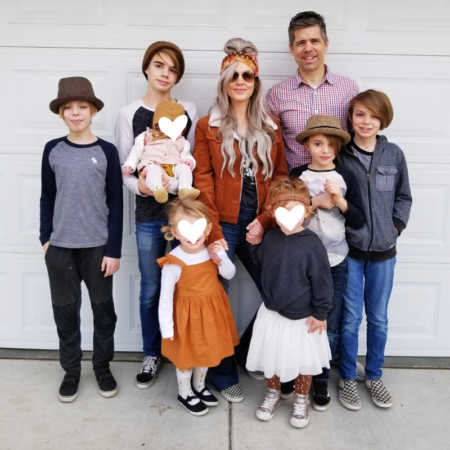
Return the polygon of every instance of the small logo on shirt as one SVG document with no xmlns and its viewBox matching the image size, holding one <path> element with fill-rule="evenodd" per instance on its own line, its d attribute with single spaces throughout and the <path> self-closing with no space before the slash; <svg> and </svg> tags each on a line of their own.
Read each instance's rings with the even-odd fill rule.
<svg viewBox="0 0 450 450">
<path fill-rule="evenodd" d="M 98 162 L 96 158 L 94 157 L 92 157 L 91 160 L 93 164 L 97 164 Z"/>
</svg>

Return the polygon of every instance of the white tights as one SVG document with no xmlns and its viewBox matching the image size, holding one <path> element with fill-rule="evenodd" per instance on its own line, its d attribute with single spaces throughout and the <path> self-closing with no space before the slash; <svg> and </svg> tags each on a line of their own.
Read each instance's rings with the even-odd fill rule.
<svg viewBox="0 0 450 450">
<path fill-rule="evenodd" d="M 201 392 L 205 387 L 205 383 L 206 375 L 208 368 L 206 367 L 195 367 L 195 368 L 182 371 L 176 368 L 176 373 L 178 385 L 179 395 L 185 399 L 189 396 L 193 396 L 194 394 L 192 390 L 191 383 L 192 378 L 192 384 L 194 388 L 197 392 Z"/>
</svg>

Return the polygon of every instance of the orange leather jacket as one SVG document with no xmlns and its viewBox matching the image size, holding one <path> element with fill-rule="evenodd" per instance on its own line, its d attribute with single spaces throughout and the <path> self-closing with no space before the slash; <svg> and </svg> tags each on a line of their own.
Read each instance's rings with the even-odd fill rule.
<svg viewBox="0 0 450 450">
<path fill-rule="evenodd" d="M 207 244 L 211 243 L 224 238 L 219 222 L 237 223 L 239 212 L 242 187 L 242 178 L 240 174 L 241 154 L 236 140 L 234 144 L 236 159 L 234 165 L 234 178 L 225 167 L 222 176 L 220 174 L 223 162 L 221 151 L 222 140 L 217 126 L 212 126 L 211 123 L 218 123 L 210 120 L 210 116 L 205 116 L 198 121 L 195 134 L 194 156 L 196 160 L 196 167 L 193 173 L 194 177 L 194 186 L 200 190 L 200 195 L 199 199 L 207 205 L 211 213 L 213 225 Z M 271 155 L 273 166 L 272 178 L 287 174 L 287 166 L 281 131 L 279 125 L 274 123 L 275 138 L 272 146 Z M 258 204 L 257 218 L 266 231 L 272 224 L 272 218 L 265 210 L 265 204 L 266 196 L 271 179 L 265 179 L 259 169 L 256 175 Z M 256 157 L 256 148 L 252 150 Z"/>
</svg>

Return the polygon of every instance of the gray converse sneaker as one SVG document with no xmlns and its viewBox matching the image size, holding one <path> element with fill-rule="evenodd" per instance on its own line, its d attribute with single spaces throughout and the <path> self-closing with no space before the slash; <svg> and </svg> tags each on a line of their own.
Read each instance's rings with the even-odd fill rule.
<svg viewBox="0 0 450 450">
<path fill-rule="evenodd" d="M 365 384 L 369 391 L 373 402 L 375 405 L 381 408 L 389 408 L 393 406 L 392 398 L 390 394 L 384 385 L 381 379 L 377 380 L 366 380 Z"/>
<path fill-rule="evenodd" d="M 344 407 L 350 410 L 355 411 L 361 409 L 361 401 L 358 389 L 357 381 L 353 380 L 346 380 L 340 379 L 338 387 L 339 387 L 339 400 Z"/>
<path fill-rule="evenodd" d="M 145 356 L 142 365 L 141 370 L 136 376 L 136 383 L 137 387 L 141 389 L 145 389 L 151 386 L 154 382 L 157 376 L 159 370 L 161 358 L 158 356 Z"/>
<path fill-rule="evenodd" d="M 310 420 L 309 409 L 309 400 L 308 395 L 304 395 L 295 393 L 295 399 L 293 405 L 292 414 L 290 420 L 290 424 L 295 428 L 303 428 L 307 426 Z"/>
<path fill-rule="evenodd" d="M 268 421 L 272 419 L 275 411 L 278 406 L 280 402 L 280 391 L 274 389 L 268 388 L 265 393 L 264 399 L 262 403 L 256 411 L 256 416 L 259 420 L 264 421 Z"/>
<path fill-rule="evenodd" d="M 239 403 L 243 401 L 244 400 L 244 396 L 241 389 L 240 384 L 235 384 L 233 385 L 228 387 L 221 391 L 220 390 L 220 394 L 229 402 L 234 403 Z"/>
</svg>

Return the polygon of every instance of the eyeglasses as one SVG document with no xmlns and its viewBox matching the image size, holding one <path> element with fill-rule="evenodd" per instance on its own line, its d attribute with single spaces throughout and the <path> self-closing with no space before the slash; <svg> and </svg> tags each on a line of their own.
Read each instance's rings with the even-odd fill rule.
<svg viewBox="0 0 450 450">
<path fill-rule="evenodd" d="M 232 77 L 231 80 L 232 82 L 237 81 L 240 76 L 244 81 L 248 83 L 254 81 L 254 80 L 256 77 L 255 73 L 250 71 L 246 71 L 241 73 L 237 72 L 234 72 Z"/>
</svg>

